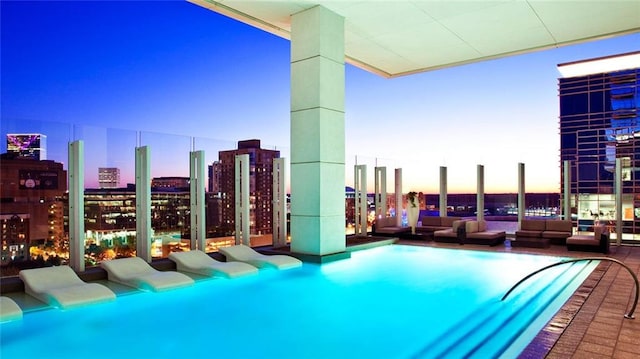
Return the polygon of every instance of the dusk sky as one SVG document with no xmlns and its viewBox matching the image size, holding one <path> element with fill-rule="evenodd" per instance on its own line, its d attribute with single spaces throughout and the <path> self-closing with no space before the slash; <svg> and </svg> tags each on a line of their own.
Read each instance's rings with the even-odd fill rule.
<svg viewBox="0 0 640 359">
<path fill-rule="evenodd" d="M 290 143 L 290 42 L 185 1 L 102 1 L 27 2 L 1 1 L 1 113 L 3 142 L 7 132 L 32 130 L 19 124 L 46 122 L 80 124 L 87 139 L 95 127 L 108 134 L 97 148 L 87 144 L 87 164 L 121 167 L 125 176 L 134 165 L 130 151 L 121 156 L 118 147 L 134 147 L 136 142 L 158 143 L 152 147 L 154 175 L 188 176 L 188 151 L 193 142 L 210 142 L 220 149 L 233 149 L 238 140 L 260 138 L 264 148 L 278 148 L 287 156 Z M 476 165 L 485 165 L 485 192 L 517 192 L 517 163 L 526 163 L 527 192 L 558 192 L 560 183 L 557 78 L 556 64 L 640 50 L 640 33 L 387 80 L 347 64 L 346 69 L 346 184 L 352 184 L 354 162 L 369 164 L 369 183 L 373 184 L 373 165 L 387 165 L 389 188 L 393 189 L 393 168 L 403 168 L 403 189 L 438 193 L 439 166 L 448 166 L 450 192 L 476 192 Z M 66 152 L 55 150 L 56 133 L 47 133 L 51 148 L 49 158 L 66 162 Z M 167 158 L 178 151 L 186 159 L 179 164 Z M 135 131 L 141 131 L 155 140 L 136 139 Z M 217 152 L 207 153 L 207 160 L 217 160 Z M 178 137 L 177 146 L 170 144 Z"/>
</svg>

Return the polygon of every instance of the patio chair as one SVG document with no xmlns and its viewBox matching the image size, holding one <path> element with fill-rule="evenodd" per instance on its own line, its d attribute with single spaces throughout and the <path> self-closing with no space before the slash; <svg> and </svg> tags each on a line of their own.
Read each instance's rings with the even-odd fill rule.
<svg viewBox="0 0 640 359">
<path fill-rule="evenodd" d="M 6 322 L 14 320 L 22 319 L 23 314 L 22 310 L 13 299 L 5 296 L 0 296 L 0 322 Z"/>
<path fill-rule="evenodd" d="M 176 263 L 177 270 L 181 272 L 186 272 L 198 274 L 211 277 L 216 276 L 222 276 L 228 278 L 234 278 L 246 275 L 254 274 L 258 272 L 257 268 L 247 263 L 231 261 L 229 262 L 222 262 L 214 259 L 204 252 L 199 250 L 192 250 L 184 252 L 173 252 L 169 254 L 169 259 Z"/>
<path fill-rule="evenodd" d="M 141 258 L 137 257 L 130 257 L 101 262 L 100 266 L 108 272 L 108 280 L 125 285 L 144 290 L 160 291 L 194 285 L 194 280 L 184 274 L 172 271 L 158 271 Z"/>
<path fill-rule="evenodd" d="M 271 267 L 279 269 L 288 269 L 302 266 L 302 262 L 298 259 L 294 257 L 286 255 L 264 255 L 255 251 L 251 247 L 244 245 L 235 245 L 233 246 L 219 248 L 219 251 L 226 257 L 228 261 L 237 261 L 247 263 L 258 268 L 267 268 Z"/>
<path fill-rule="evenodd" d="M 87 283 L 80 279 L 71 267 L 67 266 L 56 266 L 50 267 L 20 270 L 19 275 L 20 279 L 24 282 L 25 292 L 26 293 L 52 306 L 62 308 L 67 308 L 91 303 L 95 303 L 115 300 L 115 293 L 105 286 L 98 283 Z"/>
</svg>

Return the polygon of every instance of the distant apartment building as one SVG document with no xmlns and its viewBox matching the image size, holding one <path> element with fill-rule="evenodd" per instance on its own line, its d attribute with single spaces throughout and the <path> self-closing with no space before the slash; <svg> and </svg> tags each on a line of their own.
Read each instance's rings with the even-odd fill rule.
<svg viewBox="0 0 640 359">
<path fill-rule="evenodd" d="M 98 177 L 99 187 L 104 189 L 109 188 L 118 188 L 120 185 L 120 169 L 112 167 L 100 167 L 98 170 Z"/>
<path fill-rule="evenodd" d="M 0 222 L 2 233 L 2 262 L 16 257 L 28 259 L 29 253 L 29 248 L 34 245 L 48 245 L 57 248 L 62 248 L 67 239 L 65 234 L 64 209 L 65 205 L 64 196 L 67 190 L 67 175 L 62 163 L 46 160 L 35 160 L 24 157 L 16 157 L 12 154 L 7 153 L 2 155 L 0 162 Z"/>
<path fill-rule="evenodd" d="M 220 161 L 215 161 L 210 165 L 208 167 L 208 188 L 209 192 L 214 193 L 220 193 L 220 184 L 221 182 L 220 175 L 222 172 L 220 167 L 221 165 Z"/>
<path fill-rule="evenodd" d="M 210 177 L 217 179 L 218 187 L 221 197 L 221 211 L 222 227 L 229 229 L 234 228 L 235 218 L 235 156 L 245 154 L 249 154 L 250 190 L 250 234 L 267 234 L 272 232 L 273 159 L 280 157 L 280 151 L 263 149 L 260 146 L 260 140 L 254 139 L 238 142 L 238 148 L 234 150 L 219 151 L 219 161 L 210 166 Z M 215 185 L 209 187 L 215 189 Z"/>
<path fill-rule="evenodd" d="M 190 187 L 190 177 L 152 177 L 151 188 L 153 190 L 169 190 L 178 191 L 182 190 L 188 192 Z"/>
<path fill-rule="evenodd" d="M 632 234 L 640 234 L 640 52 L 619 55 L 585 60 L 569 63 L 559 64 L 558 69 L 561 74 L 559 81 L 560 123 L 560 160 L 571 160 L 571 202 L 576 212 L 579 228 L 586 228 L 592 225 L 595 221 L 612 223 L 616 218 L 615 184 L 616 160 L 621 161 L 623 238 L 633 238 Z M 564 189 L 565 177 L 561 182 Z"/>
<path fill-rule="evenodd" d="M 7 152 L 10 156 L 33 159 L 34 160 L 46 160 L 47 156 L 46 135 L 40 134 L 6 134 L 7 144 Z"/>
</svg>

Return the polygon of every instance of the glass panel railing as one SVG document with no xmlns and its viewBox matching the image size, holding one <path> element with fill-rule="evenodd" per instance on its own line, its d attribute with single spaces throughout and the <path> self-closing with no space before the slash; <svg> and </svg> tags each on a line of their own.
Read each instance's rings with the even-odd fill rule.
<svg viewBox="0 0 640 359">
<path fill-rule="evenodd" d="M 6 145 L 3 149 L 0 162 L 1 184 L 0 228 L 2 232 L 2 245 L 1 252 L 2 276 L 16 275 L 19 269 L 67 263 L 68 258 L 68 238 L 65 217 L 67 182 L 66 166 L 67 158 L 67 144 L 72 135 L 72 127 L 68 124 L 8 118 L 3 117 L 0 123 L 0 134 Z"/>
<path fill-rule="evenodd" d="M 91 126 L 74 126 L 74 140 L 82 140 L 84 144 L 84 182 L 85 188 L 84 199 L 85 221 L 85 266 L 94 266 L 105 260 L 134 256 L 136 252 L 135 165 L 135 148 L 137 144 L 137 132 L 133 131 Z"/>
<path fill-rule="evenodd" d="M 151 165 L 151 227 L 153 232 L 151 246 L 152 257 L 166 258 L 170 252 L 188 250 L 190 246 L 190 172 L 189 168 L 191 145 L 191 137 L 147 132 L 141 132 L 139 146 L 146 146 L 150 147 Z"/>
</svg>

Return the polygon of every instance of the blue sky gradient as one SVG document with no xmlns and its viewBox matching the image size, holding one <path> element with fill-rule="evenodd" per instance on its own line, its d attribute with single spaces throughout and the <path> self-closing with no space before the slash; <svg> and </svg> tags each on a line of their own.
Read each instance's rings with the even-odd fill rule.
<svg viewBox="0 0 640 359">
<path fill-rule="evenodd" d="M 265 147 L 278 147 L 286 155 L 289 144 L 290 48 L 288 41 L 184 1 L 97 1 L 30 2 L 2 1 L 1 6 L 1 107 L 2 121 L 51 121 L 101 127 L 198 137 L 234 146 L 237 140 L 260 138 Z M 476 164 L 485 165 L 486 192 L 517 192 L 517 162 L 527 164 L 527 190 L 531 192 L 557 192 L 560 184 L 557 81 L 556 64 L 640 50 L 640 33 L 618 37 L 393 79 L 385 79 L 349 65 L 346 69 L 346 130 L 347 184 L 352 183 L 354 162 L 368 163 L 371 183 L 375 164 L 388 166 L 389 182 L 393 183 L 393 168 L 403 168 L 404 192 L 411 190 L 437 193 L 439 165 L 449 167 L 449 192 L 476 192 Z M 177 173 L 174 166 L 157 174 L 185 176 L 186 162 Z M 127 167 L 114 154 L 100 164 Z M 217 154 L 207 154 L 214 161 Z"/>
</svg>

